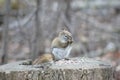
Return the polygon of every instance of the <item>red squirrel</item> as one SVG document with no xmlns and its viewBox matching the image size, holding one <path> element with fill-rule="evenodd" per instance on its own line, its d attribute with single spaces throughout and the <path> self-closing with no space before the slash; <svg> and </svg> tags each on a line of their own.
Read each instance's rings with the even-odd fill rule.
<svg viewBox="0 0 120 80">
<path fill-rule="evenodd" d="M 50 62 L 51 61 L 64 59 L 69 57 L 70 52 L 72 48 L 71 43 L 72 45 L 73 41 L 72 35 L 69 31 L 65 30 L 61 30 L 58 35 L 58 36 L 54 38 L 51 44 L 51 53 L 44 54 L 42 55 L 33 62 L 33 64 L 38 64 L 46 62 Z"/>
</svg>

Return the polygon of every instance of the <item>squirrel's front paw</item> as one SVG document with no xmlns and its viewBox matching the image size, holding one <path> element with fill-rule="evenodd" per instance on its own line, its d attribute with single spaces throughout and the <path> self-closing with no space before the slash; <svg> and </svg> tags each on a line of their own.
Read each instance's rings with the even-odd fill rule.
<svg viewBox="0 0 120 80">
<path fill-rule="evenodd" d="M 64 58 L 64 60 L 71 60 L 68 58 Z"/>
</svg>

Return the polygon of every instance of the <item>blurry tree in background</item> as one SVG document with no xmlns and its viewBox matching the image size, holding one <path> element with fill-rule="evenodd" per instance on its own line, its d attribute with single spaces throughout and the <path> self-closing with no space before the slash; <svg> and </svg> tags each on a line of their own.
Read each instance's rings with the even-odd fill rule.
<svg viewBox="0 0 120 80">
<path fill-rule="evenodd" d="M 44 41 L 45 41 L 42 33 L 41 22 L 40 17 L 42 17 L 38 15 L 40 15 L 41 6 L 39 5 L 42 5 L 42 0 L 36 0 L 36 7 L 35 20 L 35 25 L 36 23 L 35 28 L 35 35 L 32 40 L 31 43 L 32 45 L 30 50 L 31 50 L 30 54 L 31 52 L 31 59 L 35 59 L 38 55 L 39 57 L 38 53 L 44 53 L 44 49 L 45 49 L 44 45 Z"/>
<path fill-rule="evenodd" d="M 11 9 L 10 5 L 10 1 L 12 0 L 6 0 L 5 7 L 5 15 L 4 19 L 5 25 L 3 28 L 3 38 L 2 42 L 3 40 L 2 47 L 2 61 L 0 62 L 5 63 L 7 63 L 8 57 L 8 43 L 9 39 L 8 41 L 9 38 L 8 33 L 9 29 L 8 24 L 9 26 L 9 18 L 10 14 L 9 16 L 10 12 L 10 7 Z"/>
</svg>

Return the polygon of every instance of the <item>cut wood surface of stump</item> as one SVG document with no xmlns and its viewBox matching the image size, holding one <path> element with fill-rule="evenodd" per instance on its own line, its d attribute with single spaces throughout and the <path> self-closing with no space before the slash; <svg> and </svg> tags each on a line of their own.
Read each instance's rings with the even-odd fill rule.
<svg viewBox="0 0 120 80">
<path fill-rule="evenodd" d="M 0 66 L 0 80 L 113 80 L 113 71 L 112 66 L 108 63 L 101 61 L 96 60 L 87 58 L 72 58 L 69 60 L 62 60 L 52 63 L 47 63 L 40 65 L 30 65 L 30 61 L 23 61 L 11 63 Z"/>
</svg>

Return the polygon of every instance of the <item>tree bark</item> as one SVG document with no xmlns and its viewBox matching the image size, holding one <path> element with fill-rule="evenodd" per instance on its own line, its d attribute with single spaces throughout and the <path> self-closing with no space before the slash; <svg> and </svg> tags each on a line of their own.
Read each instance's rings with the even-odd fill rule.
<svg viewBox="0 0 120 80">
<path fill-rule="evenodd" d="M 0 67 L 0 80 L 113 80 L 113 70 L 112 66 L 108 63 L 91 59 L 87 58 L 72 58 L 69 60 L 61 60 L 54 63 L 50 63 L 49 65 L 46 63 L 48 65 L 23 65 L 23 63 L 27 63 L 29 64 L 29 61 L 22 61 L 8 64 L 1 66 Z"/>
</svg>

